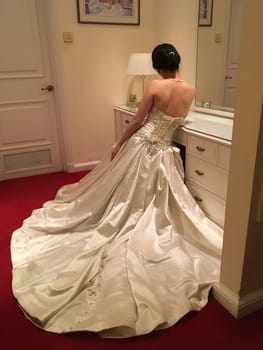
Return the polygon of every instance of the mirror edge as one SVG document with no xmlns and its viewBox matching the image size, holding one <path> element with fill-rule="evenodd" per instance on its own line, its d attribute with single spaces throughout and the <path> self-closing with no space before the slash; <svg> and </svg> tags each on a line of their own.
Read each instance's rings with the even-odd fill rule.
<svg viewBox="0 0 263 350">
<path fill-rule="evenodd" d="M 216 116 L 220 116 L 221 117 L 233 119 L 234 117 L 234 112 L 225 111 L 221 110 L 211 109 L 210 108 L 198 107 L 194 105 L 191 109 L 192 111 L 202 113 Z"/>
</svg>

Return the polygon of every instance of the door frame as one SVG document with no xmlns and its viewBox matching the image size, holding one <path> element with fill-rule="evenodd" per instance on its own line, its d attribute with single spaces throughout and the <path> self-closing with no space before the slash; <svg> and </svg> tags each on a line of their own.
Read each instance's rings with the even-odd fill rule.
<svg viewBox="0 0 263 350">
<path fill-rule="evenodd" d="M 47 42 L 49 54 L 50 66 L 54 83 L 55 89 L 54 99 L 58 134 L 58 143 L 60 148 L 62 169 L 68 172 L 67 165 L 71 162 L 72 154 L 70 148 L 67 142 L 68 137 L 66 118 L 67 114 L 64 107 L 64 97 L 62 79 L 61 77 L 62 75 L 59 62 L 61 61 L 57 43 L 55 38 L 58 31 L 56 24 L 54 6 L 53 0 L 38 0 L 36 1 L 40 1 L 44 12 L 44 17 L 46 22 L 47 38 Z"/>
</svg>

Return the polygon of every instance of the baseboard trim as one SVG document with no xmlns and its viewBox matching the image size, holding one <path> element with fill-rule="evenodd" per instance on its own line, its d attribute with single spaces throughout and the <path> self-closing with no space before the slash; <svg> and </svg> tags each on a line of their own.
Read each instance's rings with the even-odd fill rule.
<svg viewBox="0 0 263 350">
<path fill-rule="evenodd" d="M 248 294 L 243 297 L 241 297 L 239 311 L 239 318 L 245 317 L 246 316 L 250 314 L 263 308 L 263 288 L 262 288 L 260 289 L 259 289 L 254 292 Z"/>
<path fill-rule="evenodd" d="M 67 171 L 70 173 L 82 171 L 88 170 L 92 170 L 99 162 L 100 161 L 88 161 L 90 162 L 80 163 L 68 163 L 67 166 Z"/>
<path fill-rule="evenodd" d="M 263 289 L 256 290 L 255 292 L 249 293 L 241 297 L 237 294 L 232 291 L 221 283 L 218 283 L 213 286 L 213 294 L 216 300 L 229 312 L 236 318 L 239 319 L 244 317 L 250 314 L 263 308 Z"/>
<path fill-rule="evenodd" d="M 235 317 L 237 318 L 238 312 L 239 300 L 239 296 L 233 292 L 221 283 L 218 283 L 213 286 L 212 291 L 215 298 L 223 307 Z"/>
</svg>

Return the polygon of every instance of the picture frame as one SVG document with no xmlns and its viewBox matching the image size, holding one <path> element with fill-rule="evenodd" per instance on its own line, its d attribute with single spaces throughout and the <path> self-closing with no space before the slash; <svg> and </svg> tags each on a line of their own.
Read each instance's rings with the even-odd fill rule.
<svg viewBox="0 0 263 350">
<path fill-rule="evenodd" d="M 77 11 L 78 23 L 102 24 L 125 25 L 140 25 L 140 0 L 77 0 Z"/>
<path fill-rule="evenodd" d="M 212 26 L 213 8 L 213 0 L 199 0 L 199 20 L 198 22 L 199 26 Z"/>
</svg>

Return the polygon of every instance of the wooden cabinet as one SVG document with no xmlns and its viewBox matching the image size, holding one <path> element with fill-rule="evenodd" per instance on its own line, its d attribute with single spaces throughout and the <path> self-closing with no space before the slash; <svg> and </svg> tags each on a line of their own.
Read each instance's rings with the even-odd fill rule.
<svg viewBox="0 0 263 350">
<path fill-rule="evenodd" d="M 187 134 L 186 157 L 185 183 L 201 208 L 202 208 L 211 219 L 221 226 L 224 226 L 225 209 L 225 205 L 227 193 L 228 172 L 231 148 L 230 144 L 222 144 L 222 141 L 215 138 L 209 139 L 202 135 L 195 135 Z"/>
<path fill-rule="evenodd" d="M 190 131 L 185 128 L 181 128 L 176 131 L 175 138 L 176 142 L 186 147 L 185 168 L 185 183 L 198 204 L 203 210 L 214 222 L 223 227 L 224 223 L 226 197 L 227 193 L 228 173 L 231 150 L 231 142 L 220 138 L 214 137 L 197 132 Z M 136 112 L 135 108 L 123 106 L 114 107 L 115 123 L 115 131 L 116 141 L 120 136 L 125 128 Z"/>
<path fill-rule="evenodd" d="M 136 108 L 132 107 L 124 106 L 119 106 L 114 108 L 115 126 L 115 140 L 118 140 L 122 134 L 127 125 L 134 116 L 136 112 Z"/>
</svg>

